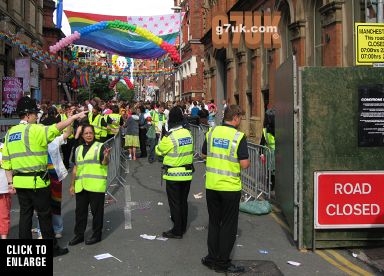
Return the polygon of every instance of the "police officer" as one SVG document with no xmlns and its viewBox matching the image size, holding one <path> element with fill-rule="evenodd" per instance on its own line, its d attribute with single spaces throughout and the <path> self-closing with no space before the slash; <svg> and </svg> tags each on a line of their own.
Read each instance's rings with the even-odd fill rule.
<svg viewBox="0 0 384 276">
<path fill-rule="evenodd" d="M 52 225 L 51 204 L 51 192 L 49 186 L 50 181 L 47 176 L 48 148 L 48 144 L 56 137 L 60 135 L 60 131 L 69 126 L 76 119 L 85 117 L 84 112 L 76 115 L 66 120 L 48 127 L 36 124 L 38 110 L 35 101 L 28 97 L 23 97 L 18 101 L 16 110 L 21 120 L 19 124 L 11 128 L 6 135 L 5 140 L 5 145 L 3 151 L 3 168 L 6 170 L 7 180 L 10 186 L 16 189 L 17 194 L 20 206 L 19 231 L 19 238 L 24 239 L 32 239 L 32 234 L 31 232 L 33 211 L 36 209 L 43 238 L 54 239 L 54 245 L 53 256 L 59 256 L 68 253 L 68 249 L 59 247 L 55 238 Z"/>
<path fill-rule="evenodd" d="M 96 104 L 93 108 L 92 113 L 89 113 L 88 116 L 90 125 L 94 126 L 95 132 L 95 139 L 100 142 L 104 143 L 107 139 L 108 131 L 108 127 L 107 129 L 108 123 L 113 123 L 112 119 L 106 119 L 101 113 L 101 108 L 97 105 Z"/>
<path fill-rule="evenodd" d="M 223 125 L 214 127 L 209 130 L 206 135 L 206 139 L 203 145 L 202 152 L 203 156 L 206 157 L 206 198 L 209 217 L 208 240 L 208 255 L 201 260 L 203 265 L 218 272 L 239 273 L 244 271 L 243 267 L 233 265 L 230 260 L 230 255 L 236 238 L 238 223 L 239 203 L 241 196 L 242 185 L 240 175 L 241 168 L 245 169 L 249 167 L 249 157 L 246 137 L 243 133 L 237 130 L 240 124 L 242 113 L 240 107 L 236 105 L 231 105 L 225 109 Z"/>
<path fill-rule="evenodd" d="M 158 108 L 158 110 L 155 109 L 155 103 L 152 103 L 151 106 L 150 117 L 151 115 L 152 124 L 155 128 L 156 136 L 155 138 L 148 138 L 149 146 L 150 146 L 148 155 L 148 159 L 149 163 L 153 163 L 155 161 L 154 157 L 155 153 L 155 147 L 162 133 L 163 127 L 164 126 L 166 121 L 166 117 L 164 113 L 165 108 L 165 104 L 163 102 Z"/>
<path fill-rule="evenodd" d="M 170 110 L 168 123 L 170 130 L 161 140 L 155 149 L 157 155 L 164 156 L 163 163 L 165 171 L 163 178 L 166 182 L 166 187 L 172 222 L 173 220 L 174 225 L 172 229 L 162 233 L 163 237 L 170 238 L 181 239 L 187 228 L 188 206 L 187 200 L 192 179 L 193 167 L 193 142 L 192 137 L 189 131 L 182 127 L 183 119 L 183 114 L 180 107 L 175 107 Z"/>
</svg>

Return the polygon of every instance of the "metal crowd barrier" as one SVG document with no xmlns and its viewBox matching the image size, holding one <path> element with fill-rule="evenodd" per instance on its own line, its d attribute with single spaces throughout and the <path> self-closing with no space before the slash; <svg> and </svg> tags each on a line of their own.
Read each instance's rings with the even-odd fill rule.
<svg viewBox="0 0 384 276">
<path fill-rule="evenodd" d="M 202 147 L 205 139 L 205 135 L 208 130 L 209 130 L 209 126 L 207 125 L 196 125 L 191 124 L 189 125 L 191 133 L 191 134 L 193 138 L 194 146 L 194 158 L 200 158 L 202 154 Z"/>
<path fill-rule="evenodd" d="M 272 157 L 270 149 L 264 146 L 249 142 L 248 143 L 248 148 L 250 164 L 249 168 L 241 171 L 241 178 L 243 186 L 243 190 L 249 198 L 251 197 L 258 198 L 263 195 L 270 200 L 270 196 L 272 163 Z M 200 158 L 202 153 L 202 146 L 204 142 L 206 133 L 209 129 L 209 125 L 196 125 L 190 124 L 190 129 L 194 143 L 194 158 Z"/>
<path fill-rule="evenodd" d="M 110 160 L 108 166 L 107 185 L 107 189 L 106 194 L 112 198 L 116 202 L 117 200 L 112 194 L 109 190 L 111 189 L 111 185 L 115 182 L 123 186 L 125 182 L 122 176 L 121 177 L 122 172 L 128 173 L 129 171 L 128 162 L 124 159 L 126 159 L 122 153 L 122 136 L 120 132 L 119 133 L 105 142 L 104 143 L 105 147 L 111 148 L 110 156 Z"/>
<path fill-rule="evenodd" d="M 263 195 L 270 200 L 271 177 L 271 152 L 269 148 L 264 146 L 248 142 L 248 148 L 250 164 L 249 169 L 241 169 L 241 178 L 243 187 L 243 191 L 248 195 L 257 199 L 262 195 Z"/>
</svg>

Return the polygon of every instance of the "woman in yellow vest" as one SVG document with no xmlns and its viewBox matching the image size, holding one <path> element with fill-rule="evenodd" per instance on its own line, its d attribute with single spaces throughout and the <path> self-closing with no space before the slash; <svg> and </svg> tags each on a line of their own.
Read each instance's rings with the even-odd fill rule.
<svg viewBox="0 0 384 276">
<path fill-rule="evenodd" d="M 90 206 L 93 217 L 92 227 L 93 233 L 90 239 L 86 240 L 85 244 L 90 245 L 101 241 L 103 224 L 104 206 L 105 193 L 107 186 L 107 165 L 109 161 L 110 148 L 105 148 L 102 143 L 95 141 L 95 134 L 93 126 L 86 125 L 82 127 L 81 136 L 85 144 L 78 146 L 75 155 L 76 162 L 73 171 L 70 189 L 71 196 L 76 194 L 75 227 L 74 231 L 75 237 L 69 243 L 70 247 L 84 241 L 84 234 L 87 226 L 88 210 L 88 206 Z"/>
<path fill-rule="evenodd" d="M 187 228 L 188 206 L 187 200 L 192 179 L 193 167 L 193 142 L 191 134 L 188 130 L 182 127 L 183 119 L 183 114 L 180 107 L 175 107 L 170 110 L 168 124 L 170 129 L 168 133 L 163 137 L 155 149 L 157 155 L 164 156 L 163 163 L 165 170 L 163 177 L 166 182 L 166 189 L 170 208 L 171 218 L 174 224 L 173 228 L 167 232 L 163 232 L 163 237 L 181 239 Z"/>
</svg>

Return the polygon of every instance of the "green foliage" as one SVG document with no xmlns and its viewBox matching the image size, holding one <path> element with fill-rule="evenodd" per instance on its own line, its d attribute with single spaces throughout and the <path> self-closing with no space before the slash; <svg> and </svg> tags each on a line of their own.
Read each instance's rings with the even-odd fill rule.
<svg viewBox="0 0 384 276">
<path fill-rule="evenodd" d="M 93 92 L 93 97 L 98 97 L 103 100 L 106 101 L 110 100 L 112 99 L 114 95 L 114 91 L 113 90 L 109 88 L 109 83 L 110 81 L 106 78 L 99 77 L 97 78 L 92 79 L 90 87 L 92 92 Z"/>
<path fill-rule="evenodd" d="M 132 102 L 134 98 L 135 93 L 133 89 L 131 91 L 127 86 L 127 85 L 120 81 L 116 84 L 116 88 L 118 92 L 118 99 L 124 101 Z"/>
<path fill-rule="evenodd" d="M 87 88 L 81 87 L 80 86 L 79 91 L 77 97 L 77 102 L 82 103 L 84 103 L 86 99 L 87 101 L 89 98 L 89 90 Z M 90 94 L 91 98 L 93 97 L 92 93 Z"/>
</svg>

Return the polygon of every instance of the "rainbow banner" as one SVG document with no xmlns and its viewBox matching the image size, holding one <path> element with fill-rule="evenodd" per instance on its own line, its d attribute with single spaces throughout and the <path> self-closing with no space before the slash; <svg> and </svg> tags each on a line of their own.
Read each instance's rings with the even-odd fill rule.
<svg viewBox="0 0 384 276">
<path fill-rule="evenodd" d="M 156 44 L 128 31 L 114 28 L 116 29 L 106 29 L 84 35 L 78 41 L 77 39 L 75 44 L 89 46 L 101 50 L 117 54 L 122 56 L 140 59 L 149 59 L 161 57 L 167 52 L 162 49 Z M 170 44 L 174 44 L 179 33 L 180 23 L 180 19 L 179 14 L 173 14 L 150 16 L 119 16 L 103 15 L 87 13 L 83 13 L 65 10 L 64 12 L 68 19 L 71 29 L 71 34 L 83 28 L 102 21 L 110 21 L 119 20 L 130 24 L 139 26 L 148 30 Z"/>
</svg>

